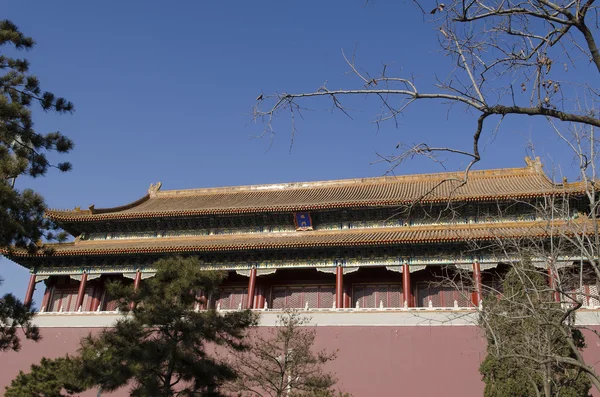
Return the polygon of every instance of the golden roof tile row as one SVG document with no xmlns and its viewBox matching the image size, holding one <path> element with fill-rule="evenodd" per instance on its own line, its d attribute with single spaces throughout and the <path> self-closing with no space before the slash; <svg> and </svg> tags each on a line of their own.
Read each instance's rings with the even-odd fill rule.
<svg viewBox="0 0 600 397">
<path fill-rule="evenodd" d="M 400 245 L 407 244 L 473 241 L 527 237 L 547 237 L 550 229 L 547 222 L 530 221 L 532 222 L 513 222 L 465 225 L 421 226 L 368 229 L 352 229 L 332 231 L 320 231 L 221 235 L 168 238 L 77 241 L 63 244 L 49 244 L 44 247 L 52 249 L 50 254 L 42 250 L 36 254 L 31 254 L 24 251 L 12 251 L 8 256 L 31 256 L 114 255 L 161 253 L 221 252 L 251 250 L 266 250 L 327 247 Z M 567 224 L 563 222 L 555 222 L 554 227 L 555 232 Z M 580 224 L 577 229 L 585 233 Z M 574 229 L 570 226 L 567 230 Z"/>
<path fill-rule="evenodd" d="M 554 184 L 542 171 L 539 161 L 528 160 L 528 167 L 494 170 L 470 171 L 467 182 L 463 183 L 464 173 L 456 172 L 433 174 L 354 179 L 332 181 L 212 188 L 184 190 L 160 191 L 161 184 L 151 185 L 147 195 L 132 203 L 115 208 L 97 209 L 91 206 L 89 210 L 48 210 L 46 215 L 58 221 L 73 222 L 100 221 L 104 220 L 227 214 L 245 214 L 267 212 L 286 212 L 341 208 L 357 208 L 399 205 L 416 201 L 431 203 L 447 201 L 483 201 L 495 199 L 525 198 L 536 197 L 562 191 L 577 192 L 584 191 L 580 183 Z"/>
</svg>

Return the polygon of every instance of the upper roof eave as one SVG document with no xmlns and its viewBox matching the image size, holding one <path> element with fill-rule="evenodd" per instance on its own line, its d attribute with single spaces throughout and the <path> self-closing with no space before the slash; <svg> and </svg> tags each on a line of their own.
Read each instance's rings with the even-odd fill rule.
<svg viewBox="0 0 600 397">
<path fill-rule="evenodd" d="M 359 208 L 397 206 L 414 202 L 431 203 L 448 201 L 486 201 L 500 199 L 520 199 L 533 198 L 557 192 L 583 193 L 586 189 L 582 183 L 554 183 L 543 173 L 539 159 L 534 160 L 528 159 L 526 167 L 471 171 L 467 184 L 461 184 L 465 174 L 461 172 L 448 172 L 440 173 L 309 182 L 288 183 L 180 190 L 160 191 L 161 184 L 151 185 L 148 194 L 133 202 L 119 207 L 96 209 L 93 205 L 87 210 L 47 210 L 46 216 L 59 222 L 97 222 L 101 221 L 195 216 L 304 211 L 343 208 Z M 441 181 L 446 181 L 457 188 L 445 186 L 438 191 L 428 191 L 428 186 L 434 186 Z"/>
</svg>

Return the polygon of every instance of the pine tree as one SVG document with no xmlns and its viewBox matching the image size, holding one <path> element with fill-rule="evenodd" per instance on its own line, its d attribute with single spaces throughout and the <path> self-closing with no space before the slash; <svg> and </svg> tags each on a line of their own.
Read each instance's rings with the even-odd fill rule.
<svg viewBox="0 0 600 397">
<path fill-rule="evenodd" d="M 0 300 L 0 352 L 8 350 L 19 351 L 21 346 L 19 332 L 22 332 L 26 339 L 37 341 L 41 339 L 38 328 L 31 322 L 35 313 L 34 309 L 26 306 L 19 300 L 11 294 L 5 294 Z M 0 286 L 3 280 L 0 277 Z"/>
<path fill-rule="evenodd" d="M 336 380 L 333 375 L 324 370 L 323 365 L 336 358 L 336 352 L 314 351 L 314 343 L 316 332 L 312 329 L 307 328 L 309 319 L 293 311 L 288 311 L 278 317 L 278 325 L 270 330 L 267 337 L 257 332 L 253 335 L 249 350 L 244 352 L 234 351 L 230 353 L 233 358 L 232 362 L 237 374 L 237 378 L 227 384 L 225 388 L 232 396 L 241 397 L 332 397 L 336 396 L 345 397 L 350 395 L 334 390 Z"/>
<path fill-rule="evenodd" d="M 59 132 L 41 133 L 35 130 L 32 115 L 34 104 L 46 112 L 52 111 L 60 114 L 73 112 L 74 108 L 72 103 L 49 92 L 41 90 L 39 80 L 29 72 L 29 63 L 26 59 L 9 57 L 3 50 L 0 54 L 0 69 L 3 73 L 0 78 L 0 248 L 8 249 L 14 246 L 36 250 L 36 242 L 43 238 L 49 239 L 64 238 L 64 234 L 55 235 L 56 226 L 42 216 L 46 206 L 41 196 L 29 189 L 20 191 L 15 188 L 17 179 L 22 176 L 38 177 L 45 175 L 49 168 L 53 167 L 63 171 L 71 170 L 71 164 L 67 162 L 51 164 L 47 157 L 48 152 L 68 153 L 73 147 L 73 142 Z M 0 48 L 11 47 L 17 50 L 31 50 L 35 44 L 34 40 L 20 32 L 17 26 L 8 20 L 2 20 L 0 24 Z"/>
<path fill-rule="evenodd" d="M 502 296 L 488 295 L 483 302 L 484 308 L 480 320 L 481 328 L 485 331 L 488 343 L 487 356 L 479 368 L 485 383 L 484 397 L 511 397 L 516 396 L 529 397 L 546 396 L 579 397 L 588 396 L 591 385 L 590 381 L 581 367 L 567 363 L 574 356 L 570 345 L 581 351 L 586 346 L 581 331 L 567 326 L 564 321 L 565 311 L 553 298 L 553 291 L 549 288 L 544 274 L 532 266 L 530 261 L 526 258 L 519 264 L 515 264 L 503 279 Z"/>
<path fill-rule="evenodd" d="M 38 79 L 29 72 L 29 64 L 26 59 L 14 58 L 6 55 L 5 51 L 0 51 L 0 254 L 9 250 L 14 246 L 36 251 L 38 241 L 44 238 L 50 240 L 55 239 L 62 240 L 67 236 L 63 233 L 56 233 L 57 226 L 43 216 L 45 206 L 42 196 L 29 189 L 21 191 L 15 188 L 17 179 L 22 176 L 38 177 L 44 175 L 50 167 L 55 167 L 62 171 L 68 171 L 72 166 L 68 163 L 51 164 L 46 157 L 48 152 L 67 153 L 73 148 L 73 142 L 59 132 L 40 133 L 35 130 L 32 118 L 32 109 L 34 105 L 47 112 L 68 113 L 73 111 L 72 103 L 49 92 L 42 91 Z M 26 339 L 39 340 L 39 333 L 31 322 L 34 311 L 24 305 L 12 295 L 8 294 L 0 299 L 0 351 L 9 349 L 18 350 L 20 346 L 18 329 L 23 328 Z M 24 35 L 12 22 L 3 19 L 0 23 L 0 48 L 12 47 L 17 50 L 31 50 L 35 44 L 33 39 Z"/>
<path fill-rule="evenodd" d="M 101 385 L 103 391 L 115 390 L 130 384 L 132 396 L 160 396 L 187 395 L 220 396 L 218 390 L 222 382 L 235 378 L 235 372 L 226 364 L 212 357 L 206 350 L 207 346 L 225 345 L 237 352 L 247 347 L 244 341 L 245 331 L 257 321 L 250 310 L 222 314 L 213 309 L 197 312 L 192 309 L 197 300 L 195 292 L 201 289 L 210 293 L 226 275 L 222 272 L 202 271 L 198 259 L 175 257 L 161 260 L 156 263 L 157 272 L 155 276 L 142 282 L 138 291 L 133 291 L 133 287 L 114 283 L 108 286 L 110 294 L 118 299 L 125 316 L 116 323 L 114 328 L 105 330 L 96 336 L 89 336 L 83 340 L 80 352 L 83 363 L 82 371 L 90 379 Z M 135 308 L 127 315 L 131 302 L 135 303 Z"/>
<path fill-rule="evenodd" d="M 89 388 L 91 385 L 85 383 L 85 379 L 80 376 L 81 361 L 76 358 L 68 356 L 51 360 L 43 357 L 39 365 L 33 364 L 30 372 L 26 374 L 21 371 L 17 377 L 11 383 L 11 385 L 6 387 L 5 397 L 27 397 L 31 396 L 42 397 L 53 397 L 72 396 Z"/>
</svg>

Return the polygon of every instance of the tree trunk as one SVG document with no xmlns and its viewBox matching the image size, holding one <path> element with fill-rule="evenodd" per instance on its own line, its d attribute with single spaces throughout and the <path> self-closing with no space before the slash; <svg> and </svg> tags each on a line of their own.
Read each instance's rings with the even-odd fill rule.
<svg viewBox="0 0 600 397">
<path fill-rule="evenodd" d="M 550 364 L 546 364 L 545 368 L 543 380 L 544 396 L 547 397 L 552 397 L 551 389 L 551 385 L 550 381 L 551 377 L 551 371 Z"/>
</svg>

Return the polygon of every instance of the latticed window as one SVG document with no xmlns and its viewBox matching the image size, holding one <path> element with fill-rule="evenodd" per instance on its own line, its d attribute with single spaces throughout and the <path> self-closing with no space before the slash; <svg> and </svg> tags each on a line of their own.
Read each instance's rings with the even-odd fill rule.
<svg viewBox="0 0 600 397">
<path fill-rule="evenodd" d="M 90 311 L 91 309 L 91 303 L 93 299 L 94 295 L 94 288 L 90 286 L 85 289 L 85 293 L 82 305 L 82 311 Z"/>
<path fill-rule="evenodd" d="M 272 287 L 272 303 L 271 308 L 275 309 L 294 308 L 304 308 L 308 306 L 308 308 L 330 308 L 333 306 L 335 290 L 335 286 L 282 286 L 282 287 Z"/>
<path fill-rule="evenodd" d="M 445 285 L 441 285 L 432 283 L 417 283 L 417 302 L 420 307 L 429 307 L 429 303 L 431 300 L 431 307 L 454 307 L 456 302 L 458 307 L 467 307 L 472 306 L 470 298 L 470 292 L 466 289 L 460 289 L 457 287 Z"/>
<path fill-rule="evenodd" d="M 64 312 L 71 312 L 76 311 L 75 305 L 77 300 L 78 290 L 77 288 L 53 288 L 52 295 L 50 300 L 49 307 L 48 311 L 54 312 L 58 312 L 62 310 Z"/>
<path fill-rule="evenodd" d="M 290 287 L 289 290 L 289 294 L 288 292 L 286 306 L 292 308 L 301 308 L 304 306 L 303 297 L 303 288 L 299 287 Z"/>
<path fill-rule="evenodd" d="M 569 295 L 578 302 L 582 302 L 583 306 L 590 307 L 600 307 L 599 295 L 598 294 L 599 292 L 597 283 L 591 280 L 584 280 L 582 284 L 577 283 L 568 290 L 570 290 Z"/>
<path fill-rule="evenodd" d="M 219 290 L 216 294 L 217 297 L 216 302 L 216 307 L 218 307 L 222 310 L 232 310 L 245 309 L 247 306 L 247 287 L 232 287 L 230 288 L 223 288 Z"/>
<path fill-rule="evenodd" d="M 402 288 L 401 284 L 376 284 L 372 285 L 355 285 L 353 294 L 354 302 L 354 307 L 363 308 L 377 308 L 381 307 L 386 308 L 396 308 L 403 307 Z"/>
</svg>

